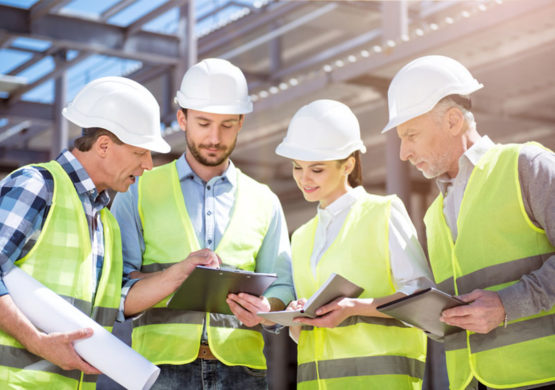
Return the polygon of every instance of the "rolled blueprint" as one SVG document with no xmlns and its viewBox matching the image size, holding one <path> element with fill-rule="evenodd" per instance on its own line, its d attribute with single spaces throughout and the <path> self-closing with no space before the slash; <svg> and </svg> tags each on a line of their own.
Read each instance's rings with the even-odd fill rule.
<svg viewBox="0 0 555 390">
<path fill-rule="evenodd" d="M 91 337 L 73 342 L 77 353 L 86 361 L 116 382 L 128 389 L 147 390 L 153 385 L 159 374 L 160 369 L 143 357 L 82 312 L 16 266 L 2 278 L 9 291 L 12 299 L 16 305 L 29 319 L 36 327 L 47 333 L 58 332 L 69 332 L 84 328 L 92 328 L 94 333 Z"/>
</svg>

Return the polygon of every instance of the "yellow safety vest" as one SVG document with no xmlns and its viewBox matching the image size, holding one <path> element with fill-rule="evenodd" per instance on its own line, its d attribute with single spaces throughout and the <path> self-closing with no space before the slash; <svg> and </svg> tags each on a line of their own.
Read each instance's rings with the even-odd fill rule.
<svg viewBox="0 0 555 390">
<path fill-rule="evenodd" d="M 115 219 L 106 208 L 101 211 L 101 218 L 103 226 L 105 251 L 102 272 L 93 303 L 92 298 L 94 294 L 92 283 L 93 273 L 90 234 L 82 203 L 71 180 L 59 163 L 52 161 L 48 163 L 33 165 L 44 167 L 52 174 L 54 181 L 52 204 L 37 241 L 25 257 L 16 261 L 16 265 L 46 286 L 61 296 L 110 331 L 116 319 L 121 297 L 122 264 L 120 231 Z M 96 388 L 97 375 L 86 375 L 77 370 L 66 371 L 29 352 L 16 339 L 0 331 L 0 387 L 12 389 L 54 389 L 58 390 L 89 389 Z"/>
<path fill-rule="evenodd" d="M 323 328 L 303 326 L 298 343 L 298 369 L 297 380 L 299 389 L 421 389 L 424 372 L 426 351 L 426 338 L 423 332 L 415 328 L 407 327 L 397 320 L 373 317 L 353 316 L 334 328 Z M 391 276 L 388 239 L 390 210 L 393 196 L 385 197 L 367 194 L 353 205 L 338 235 L 317 264 L 315 278 L 310 263 L 318 220 L 317 216 L 298 229 L 292 237 L 293 275 L 297 296 L 309 298 L 333 273 L 338 273 L 365 289 L 360 298 L 376 298 L 396 293 Z"/>
<path fill-rule="evenodd" d="M 170 295 L 137 318 L 133 324 L 132 347 L 155 364 L 186 364 L 196 359 L 200 345 L 204 321 L 207 320 L 207 335 L 211 351 L 225 365 L 243 365 L 258 369 L 266 369 L 266 362 L 263 353 L 263 339 L 260 326 L 249 328 L 244 325 L 233 315 L 185 311 L 165 308 Z M 166 268 L 182 260 L 191 252 L 201 249 L 186 208 L 175 163 L 171 162 L 146 173 L 139 179 L 138 196 L 138 210 L 142 223 L 145 248 L 143 259 L 142 272 L 155 272 Z M 254 271 L 256 266 L 256 256 L 271 223 L 273 204 L 273 195 L 267 186 L 260 184 L 237 170 L 237 188 L 234 207 L 230 222 L 215 251 L 225 263 L 244 270 Z"/>
<path fill-rule="evenodd" d="M 518 156 L 523 145 L 499 145 L 486 152 L 473 170 L 464 193 L 457 222 L 459 235 L 455 243 L 443 214 L 443 196 L 439 195 L 429 209 L 425 217 L 427 231 L 430 260 L 435 280 L 441 289 L 453 294 L 464 294 L 476 289 L 499 290 L 515 283 L 524 275 L 538 269 L 543 264 L 540 255 L 553 254 L 555 249 L 549 242 L 543 230 L 536 227 L 530 220 L 524 208 L 518 174 Z M 510 388 L 542 383 L 555 380 L 555 307 L 548 311 L 511 321 L 507 328 L 499 327 L 486 334 L 463 331 L 445 337 L 445 344 L 448 374 L 451 389 L 464 389 L 474 377 L 486 385 L 495 388 Z"/>
</svg>

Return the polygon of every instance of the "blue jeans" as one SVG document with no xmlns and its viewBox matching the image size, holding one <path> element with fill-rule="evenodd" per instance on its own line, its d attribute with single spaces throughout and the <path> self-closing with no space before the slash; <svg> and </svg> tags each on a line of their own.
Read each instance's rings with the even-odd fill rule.
<svg viewBox="0 0 555 390">
<path fill-rule="evenodd" d="M 266 370 L 257 370 L 242 366 L 228 366 L 216 360 L 209 360 L 197 359 L 189 364 L 181 365 L 159 365 L 161 371 L 159 376 L 151 390 L 178 390 L 187 389 L 196 390 L 200 389 L 207 390 L 226 390 L 230 389 L 249 390 L 268 389 L 266 378 Z"/>
</svg>

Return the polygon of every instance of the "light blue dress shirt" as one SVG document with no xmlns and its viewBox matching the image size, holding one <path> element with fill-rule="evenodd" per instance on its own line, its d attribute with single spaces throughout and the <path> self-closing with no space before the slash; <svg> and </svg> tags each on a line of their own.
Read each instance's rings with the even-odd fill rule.
<svg viewBox="0 0 555 390">
<path fill-rule="evenodd" d="M 201 248 L 216 249 L 229 223 L 235 200 L 237 171 L 231 160 L 227 169 L 222 175 L 214 177 L 205 183 L 191 168 L 183 155 L 175 162 L 186 207 Z M 269 273 L 276 273 L 278 277 L 271 287 L 265 292 L 264 296 L 279 298 L 285 305 L 295 298 L 291 270 L 291 251 L 287 228 L 282 208 L 278 198 L 274 194 L 273 216 L 267 233 L 258 252 L 256 260 L 256 272 Z M 141 269 L 142 257 L 145 247 L 141 223 L 137 207 L 137 182 L 126 193 L 117 193 L 111 209 L 121 228 L 124 266 L 124 276 Z M 122 292 L 122 303 L 130 288 L 137 279 L 126 282 Z M 159 192 L 164 189 L 152 189 Z"/>
</svg>

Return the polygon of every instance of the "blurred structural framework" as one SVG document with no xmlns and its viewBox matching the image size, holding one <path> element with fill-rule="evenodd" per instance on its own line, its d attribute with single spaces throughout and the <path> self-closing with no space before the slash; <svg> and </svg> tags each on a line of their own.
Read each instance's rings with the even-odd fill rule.
<svg viewBox="0 0 555 390">
<path fill-rule="evenodd" d="M 107 75 L 123 75 L 141 82 L 155 94 L 162 108 L 161 130 L 172 147 L 171 159 L 185 151 L 184 139 L 175 122 L 174 96 L 182 75 L 189 65 L 208 57 L 225 58 L 242 68 L 247 77 L 255 112 L 248 115 L 232 159 L 244 172 L 268 184 L 280 196 L 291 232 L 313 215 L 315 206 L 306 203 L 292 180 L 290 162 L 275 155 L 274 149 L 284 135 L 289 121 L 299 107 L 318 98 L 336 99 L 350 106 L 358 117 L 368 151 L 363 157 L 365 188 L 374 193 L 398 193 L 405 202 L 422 239 L 423 235 L 422 216 L 436 191 L 432 184 L 398 158 L 398 143 L 394 132 L 382 136 L 379 131 L 387 121 L 387 87 L 396 70 L 413 58 L 428 54 L 448 55 L 462 62 L 485 87 L 472 97 L 479 133 L 489 135 L 496 142 L 538 141 L 555 149 L 555 4 L 552 0 L 400 1 L 149 0 L 40 0 L 0 0 L 0 175 L 29 162 L 49 160 L 79 135 L 79 129 L 70 126 L 61 118 L 61 109 L 86 82 Z M 280 375 L 279 387 L 289 380 L 288 375 Z"/>
</svg>

